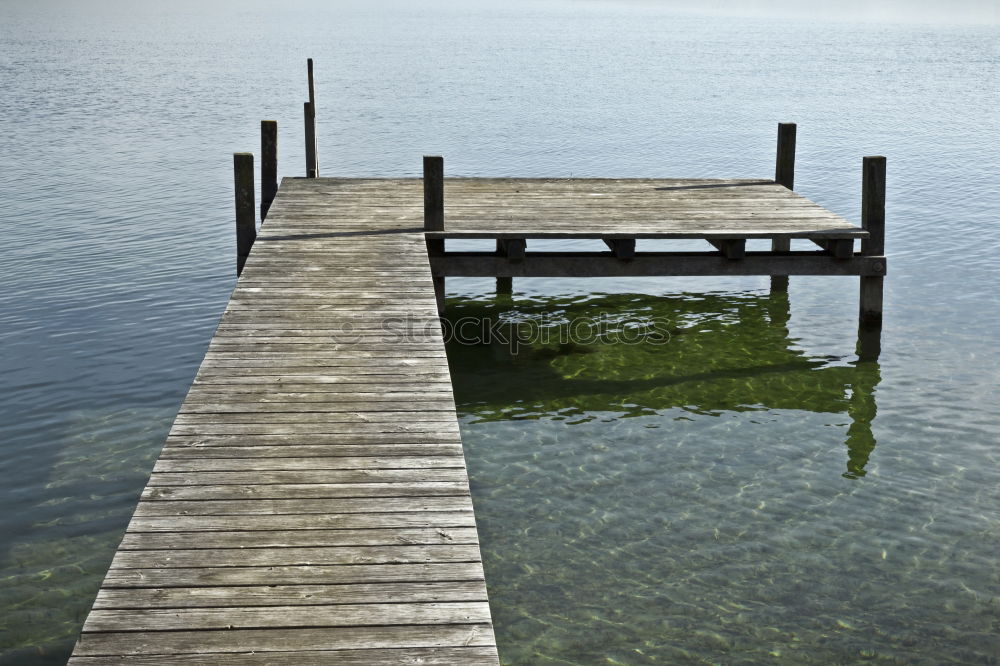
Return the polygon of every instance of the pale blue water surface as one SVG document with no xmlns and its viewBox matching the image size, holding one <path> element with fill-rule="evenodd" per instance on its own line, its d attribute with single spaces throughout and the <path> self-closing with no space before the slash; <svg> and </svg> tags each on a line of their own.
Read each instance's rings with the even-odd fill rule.
<svg viewBox="0 0 1000 666">
<path fill-rule="evenodd" d="M 305 57 L 316 59 L 321 169 L 324 175 L 417 175 L 422 153 L 444 154 L 448 175 L 769 177 L 777 121 L 799 122 L 796 190 L 857 222 L 862 155 L 888 156 L 888 279 L 881 363 L 858 363 L 854 354 L 856 279 L 793 278 L 788 300 L 768 298 L 766 279 L 521 280 L 512 300 L 493 300 L 490 280 L 449 280 L 450 315 L 557 322 L 576 317 L 660 316 L 676 324 L 669 345 L 536 345 L 515 356 L 500 348 L 453 345 L 449 349 L 500 650 L 506 663 L 996 663 L 1000 658 L 1000 421 L 995 398 L 1000 374 L 1000 272 L 995 252 L 1000 204 L 1000 30 L 994 27 L 824 23 L 708 18 L 672 14 L 653 2 L 143 2 L 9 1 L 0 6 L 0 153 L 4 161 L 0 311 L 0 429 L 0 662 L 63 663 L 234 284 L 231 153 L 258 149 L 259 119 L 279 120 L 282 175 L 301 175 Z"/>
</svg>

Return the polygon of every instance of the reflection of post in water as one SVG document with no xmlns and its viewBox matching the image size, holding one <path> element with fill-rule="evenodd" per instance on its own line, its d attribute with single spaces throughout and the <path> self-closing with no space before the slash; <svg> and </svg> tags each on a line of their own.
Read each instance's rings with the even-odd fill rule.
<svg viewBox="0 0 1000 666">
<path fill-rule="evenodd" d="M 777 329 L 782 330 L 782 338 L 787 338 L 788 334 L 788 325 L 790 318 L 790 304 L 788 290 L 773 290 L 772 288 L 766 301 L 766 308 L 770 322 Z"/>
<path fill-rule="evenodd" d="M 496 294 L 498 299 L 512 296 L 513 290 L 513 281 L 512 277 L 501 277 L 496 277 Z M 505 246 L 501 239 L 496 239 L 496 250 L 497 256 L 505 256 Z"/>
<path fill-rule="evenodd" d="M 876 440 L 872 432 L 872 424 L 877 412 L 877 408 L 875 396 L 876 388 L 880 380 L 880 365 L 876 362 L 859 362 L 855 367 L 855 378 L 851 386 L 852 394 L 848 404 L 848 413 L 851 419 L 846 442 L 848 453 L 847 471 L 842 475 L 848 478 L 859 478 L 866 474 L 865 468 L 876 445 Z"/>
</svg>

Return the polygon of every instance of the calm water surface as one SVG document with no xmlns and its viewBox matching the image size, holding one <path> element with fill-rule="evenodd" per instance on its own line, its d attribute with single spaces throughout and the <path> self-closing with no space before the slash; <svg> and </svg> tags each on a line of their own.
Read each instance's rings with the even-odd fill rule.
<svg viewBox="0 0 1000 666">
<path fill-rule="evenodd" d="M 0 150 L 7 166 L 0 261 L 6 286 L 0 294 L 0 429 L 0 662 L 64 663 L 161 444 L 234 285 L 230 154 L 257 148 L 260 118 L 279 120 L 283 175 L 302 173 L 301 122 L 305 57 L 316 58 L 321 166 L 325 175 L 417 175 L 423 153 L 443 153 L 448 175 L 769 177 L 776 121 L 799 122 L 797 190 L 857 222 L 861 155 L 886 154 L 889 161 L 886 319 L 881 363 L 858 363 L 854 354 L 856 279 L 793 279 L 788 299 L 768 296 L 766 279 L 521 280 L 512 299 L 495 300 L 489 280 L 449 280 L 449 314 L 559 329 L 568 321 L 670 321 L 668 344 L 535 343 L 513 353 L 502 345 L 451 345 L 449 350 L 501 654 L 506 663 L 996 663 L 1000 658 L 1000 454 L 995 393 L 1000 379 L 1000 275 L 994 249 L 999 224 L 1000 32 L 996 27 L 860 25 L 713 19 L 673 15 L 651 3 L 606 2 L 422 3 L 356 2 L 124 3 L 6 2 L 0 10 Z"/>
</svg>

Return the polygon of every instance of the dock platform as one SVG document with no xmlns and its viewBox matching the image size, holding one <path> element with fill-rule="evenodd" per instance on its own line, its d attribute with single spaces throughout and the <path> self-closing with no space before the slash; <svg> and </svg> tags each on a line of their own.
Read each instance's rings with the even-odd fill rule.
<svg viewBox="0 0 1000 666">
<path fill-rule="evenodd" d="M 862 314 L 881 315 L 881 279 L 885 272 L 876 179 L 862 229 L 770 180 L 444 179 L 440 161 L 430 157 L 423 179 L 286 178 L 271 203 L 214 338 L 166 442 L 86 623 L 70 663 L 185 663 L 498 664 L 498 660 L 466 470 L 439 318 L 446 276 L 746 275 L 841 274 L 862 277 Z M 528 243 L 534 238 L 590 238 L 603 240 L 607 249 L 593 252 L 531 252 Z M 649 238 L 705 240 L 705 252 L 642 252 L 636 241 Z M 454 238 L 495 239 L 496 251 L 448 252 L 444 241 Z M 764 238 L 775 244 L 770 251 L 747 252 L 746 240 Z M 805 238 L 815 249 L 792 251 L 781 243 Z"/>
</svg>

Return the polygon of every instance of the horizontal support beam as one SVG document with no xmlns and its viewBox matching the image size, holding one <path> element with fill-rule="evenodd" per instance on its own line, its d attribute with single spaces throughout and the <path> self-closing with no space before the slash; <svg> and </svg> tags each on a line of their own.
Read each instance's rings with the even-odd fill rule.
<svg viewBox="0 0 1000 666">
<path fill-rule="evenodd" d="M 732 260 L 715 253 L 667 252 L 651 252 L 637 253 L 632 261 L 622 262 L 609 253 L 577 252 L 527 252 L 522 262 L 515 264 L 490 252 L 450 252 L 429 258 L 434 276 L 491 277 L 585 277 L 759 275 L 840 275 L 883 276 L 886 272 L 886 258 L 882 256 L 855 256 L 849 259 L 835 260 L 823 252 L 793 252 L 777 255 L 767 252 L 749 252 L 743 259 Z"/>
<path fill-rule="evenodd" d="M 636 253 L 636 241 L 634 238 L 620 239 L 610 239 L 606 238 L 602 240 L 609 248 L 614 256 L 620 260 L 627 261 L 633 259 Z"/>
<path fill-rule="evenodd" d="M 491 230 L 471 230 L 453 229 L 442 231 L 429 231 L 425 234 L 427 238 L 466 239 L 503 239 L 507 238 L 554 239 L 589 239 L 612 240 L 647 239 L 687 240 L 762 239 L 814 239 L 818 240 L 868 238 L 868 232 L 859 228 L 844 229 L 783 231 L 763 228 L 758 231 L 742 231 L 722 228 L 718 230 L 700 228 L 691 231 L 677 230 L 635 230 L 624 232 L 615 232 L 575 230 L 538 230 L 526 231 L 522 230 L 504 231 L 499 229 Z M 462 222 L 454 222 L 458 227 Z"/>
</svg>

